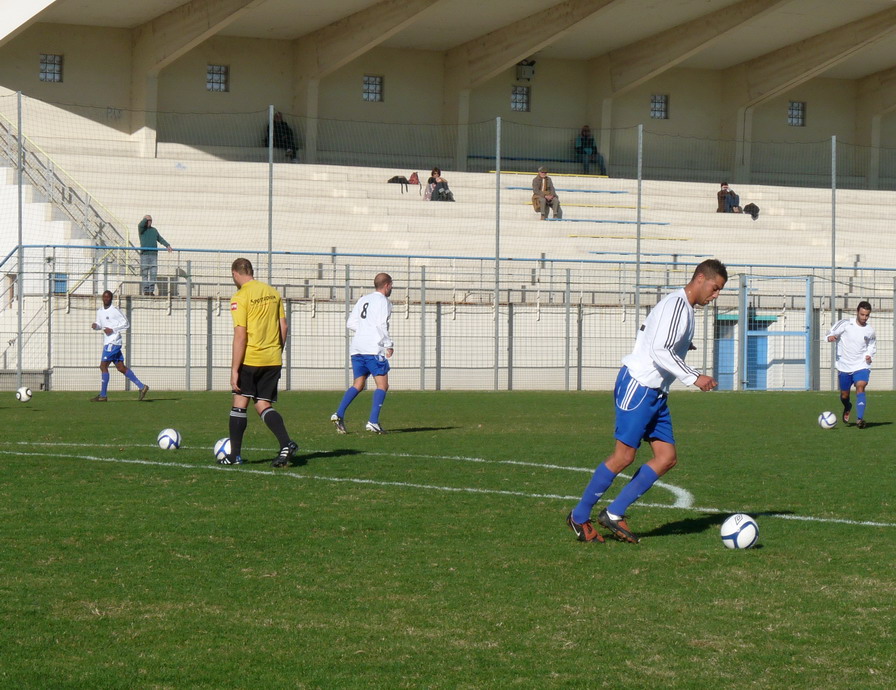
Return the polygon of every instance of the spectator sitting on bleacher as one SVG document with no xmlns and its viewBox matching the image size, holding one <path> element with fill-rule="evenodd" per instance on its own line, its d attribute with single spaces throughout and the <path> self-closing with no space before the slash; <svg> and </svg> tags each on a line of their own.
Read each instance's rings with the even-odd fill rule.
<svg viewBox="0 0 896 690">
<path fill-rule="evenodd" d="M 548 215 L 548 208 L 553 209 L 554 219 L 562 219 L 562 212 L 560 206 L 559 199 L 551 179 L 547 174 L 547 168 L 543 166 L 539 167 L 537 176 L 533 179 L 532 186 L 533 191 L 532 202 L 534 210 L 541 214 L 541 220 L 546 220 Z"/>
<path fill-rule="evenodd" d="M 278 111 L 274 113 L 273 120 L 273 147 L 285 150 L 286 158 L 292 163 L 297 163 L 298 161 L 296 153 L 297 149 L 297 144 L 295 136 L 292 129 L 283 118 L 282 113 Z M 264 146 L 269 147 L 269 138 L 267 130 L 264 137 Z"/>
<path fill-rule="evenodd" d="M 597 148 L 595 140 L 591 132 L 589 125 L 584 125 L 575 140 L 574 148 L 577 158 L 582 164 L 584 174 L 589 174 L 591 165 L 595 163 L 597 164 L 600 175 L 606 175 L 606 171 L 604 159 Z"/>
<path fill-rule="evenodd" d="M 441 171 L 438 167 L 434 167 L 431 172 L 431 176 L 428 180 L 426 193 L 424 195 L 425 200 L 438 201 L 455 201 L 453 194 L 449 189 L 447 181 L 442 176 Z"/>
<path fill-rule="evenodd" d="M 730 188 L 727 182 L 722 182 L 721 187 L 717 194 L 717 199 L 718 203 L 717 210 L 718 213 L 742 213 L 739 196 Z"/>
</svg>

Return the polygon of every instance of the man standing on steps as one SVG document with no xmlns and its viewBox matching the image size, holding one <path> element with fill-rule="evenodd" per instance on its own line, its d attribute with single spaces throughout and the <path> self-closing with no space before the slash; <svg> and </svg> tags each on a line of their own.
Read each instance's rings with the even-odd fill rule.
<svg viewBox="0 0 896 690">
<path fill-rule="evenodd" d="M 141 277 L 141 290 L 143 295 L 154 295 L 157 277 L 158 263 L 157 245 L 160 244 L 166 247 L 168 252 L 172 252 L 173 248 L 160 234 L 158 230 L 152 226 L 152 216 L 147 214 L 138 224 L 138 232 L 140 241 Z"/>
</svg>

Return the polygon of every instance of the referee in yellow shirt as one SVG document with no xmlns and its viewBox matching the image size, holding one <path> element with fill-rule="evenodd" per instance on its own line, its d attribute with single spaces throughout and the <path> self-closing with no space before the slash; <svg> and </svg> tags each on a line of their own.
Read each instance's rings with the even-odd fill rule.
<svg viewBox="0 0 896 690">
<path fill-rule="evenodd" d="M 277 392 L 282 366 L 282 352 L 287 336 L 287 323 L 282 299 L 275 288 L 254 279 L 254 268 L 248 259 L 238 258 L 232 263 L 232 278 L 239 290 L 232 296 L 230 306 L 234 327 L 231 372 L 231 386 L 234 397 L 229 422 L 231 453 L 218 464 L 242 464 L 241 451 L 242 440 L 248 421 L 247 410 L 250 399 L 255 401 L 254 407 L 261 418 L 276 437 L 280 447 L 279 456 L 271 463 L 275 467 L 286 467 L 299 447 L 290 439 L 282 417 L 271 405 L 277 400 Z"/>
</svg>

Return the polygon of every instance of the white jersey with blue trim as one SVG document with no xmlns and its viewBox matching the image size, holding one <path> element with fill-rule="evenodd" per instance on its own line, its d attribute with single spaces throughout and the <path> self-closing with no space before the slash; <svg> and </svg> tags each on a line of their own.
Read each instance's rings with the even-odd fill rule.
<svg viewBox="0 0 896 690">
<path fill-rule="evenodd" d="M 347 321 L 347 328 L 355 332 L 350 347 L 350 355 L 358 354 L 367 355 L 385 355 L 385 350 L 393 348 L 393 343 L 389 334 L 389 321 L 392 311 L 392 304 L 382 293 L 375 291 L 360 298 L 354 307 Z"/>
<path fill-rule="evenodd" d="M 666 296 L 653 308 L 637 334 L 634 350 L 621 360 L 633 378 L 644 386 L 668 392 L 670 386 L 676 378 L 688 385 L 694 384 L 700 373 L 684 363 L 684 359 L 691 345 L 695 329 L 694 309 L 683 288 Z"/>
<path fill-rule="evenodd" d="M 870 325 L 860 326 L 854 317 L 850 319 L 843 319 L 834 324 L 825 338 L 832 336 L 837 336 L 836 360 L 836 370 L 848 373 L 870 368 L 870 364 L 865 360 L 866 355 L 873 358 L 876 353 L 876 335 L 874 329 Z"/>
<path fill-rule="evenodd" d="M 129 328 L 129 324 L 128 320 L 122 312 L 114 306 L 110 306 L 107 308 L 102 308 L 97 309 L 96 318 L 95 322 L 104 335 L 104 347 L 111 345 L 121 346 L 123 341 L 121 334 Z M 104 329 L 108 328 L 112 329 L 112 334 L 105 334 Z"/>
</svg>

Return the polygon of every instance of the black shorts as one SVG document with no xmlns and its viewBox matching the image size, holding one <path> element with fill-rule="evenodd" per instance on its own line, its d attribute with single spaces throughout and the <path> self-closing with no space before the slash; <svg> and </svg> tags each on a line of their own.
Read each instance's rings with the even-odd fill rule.
<svg viewBox="0 0 896 690">
<path fill-rule="evenodd" d="M 239 394 L 234 390 L 234 395 L 241 395 L 252 399 L 266 401 L 273 403 L 277 400 L 278 384 L 281 374 L 282 366 L 250 366 L 245 364 L 240 367 L 238 380 L 240 389 Z"/>
</svg>

